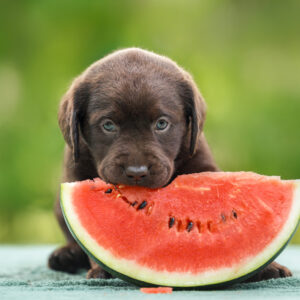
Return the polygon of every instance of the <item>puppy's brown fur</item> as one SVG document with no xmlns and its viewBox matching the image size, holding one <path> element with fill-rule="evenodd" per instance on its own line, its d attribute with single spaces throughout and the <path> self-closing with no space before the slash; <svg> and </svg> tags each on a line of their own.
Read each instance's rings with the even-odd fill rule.
<svg viewBox="0 0 300 300">
<path fill-rule="evenodd" d="M 218 171 L 202 130 L 205 117 L 205 103 L 191 76 L 174 62 L 169 59 L 141 49 L 132 48 L 116 52 L 94 63 L 74 81 L 62 100 L 59 111 L 59 124 L 66 142 L 63 181 L 76 181 L 99 177 L 108 182 L 117 184 L 138 185 L 154 188 L 168 185 L 177 175 L 207 171 Z M 79 268 L 90 268 L 87 278 L 110 278 L 109 274 L 103 270 L 92 260 L 88 258 L 77 244 L 66 227 L 58 200 L 56 204 L 56 215 L 67 240 L 67 245 L 54 251 L 49 259 L 49 268 L 74 273 Z M 274 262 L 252 280 L 291 276 L 290 271 Z M 167 128 L 161 130 L 159 123 L 163 118 Z"/>
</svg>

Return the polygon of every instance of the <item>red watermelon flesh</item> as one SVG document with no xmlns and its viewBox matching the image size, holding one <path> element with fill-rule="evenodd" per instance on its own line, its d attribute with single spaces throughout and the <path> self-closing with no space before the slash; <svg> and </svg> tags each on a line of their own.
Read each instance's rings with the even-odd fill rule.
<svg viewBox="0 0 300 300">
<path fill-rule="evenodd" d="M 269 177 L 247 172 L 206 172 L 204 173 L 178 176 L 169 186 L 159 189 L 151 189 L 142 187 L 118 186 L 107 184 L 100 180 L 77 182 L 63 185 L 62 194 L 62 206 L 69 227 L 82 246 L 99 261 L 111 270 L 133 279 L 151 284 L 187 287 L 212 285 L 244 277 L 259 268 L 273 258 L 288 240 L 294 231 L 299 219 L 299 181 L 283 181 L 278 177 Z"/>
<path fill-rule="evenodd" d="M 157 294 L 161 293 L 164 294 L 168 294 L 172 293 L 172 288 L 168 287 L 157 287 L 155 288 L 140 288 L 141 292 L 148 294 Z"/>
</svg>

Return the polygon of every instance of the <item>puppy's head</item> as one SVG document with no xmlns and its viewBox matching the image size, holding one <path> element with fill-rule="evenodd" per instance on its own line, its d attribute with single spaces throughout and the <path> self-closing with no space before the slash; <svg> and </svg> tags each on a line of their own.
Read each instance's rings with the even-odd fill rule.
<svg viewBox="0 0 300 300">
<path fill-rule="evenodd" d="M 154 188 L 166 185 L 174 173 L 175 162 L 195 153 L 197 138 L 201 132 L 205 116 L 205 104 L 191 76 L 169 59 L 144 50 L 134 48 L 115 52 L 91 65 L 85 72 L 75 79 L 72 85 L 62 100 L 59 112 L 59 123 L 65 139 L 73 153 L 75 163 L 81 159 L 80 154 L 81 147 L 87 147 L 96 167 L 98 174 L 103 180 L 115 184 L 139 185 Z"/>
</svg>

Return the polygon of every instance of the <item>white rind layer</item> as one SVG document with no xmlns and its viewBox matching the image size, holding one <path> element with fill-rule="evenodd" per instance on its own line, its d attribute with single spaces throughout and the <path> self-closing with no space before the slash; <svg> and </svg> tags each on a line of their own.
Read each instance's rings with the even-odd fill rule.
<svg viewBox="0 0 300 300">
<path fill-rule="evenodd" d="M 113 255 L 98 244 L 90 235 L 80 223 L 76 213 L 72 204 L 72 189 L 76 183 L 66 183 L 62 184 L 61 196 L 62 206 L 66 219 L 77 238 L 91 254 L 109 268 L 134 279 L 157 285 L 185 287 L 202 286 L 221 283 L 233 280 L 244 276 L 256 270 L 268 262 L 286 243 L 295 229 L 298 223 L 300 215 L 300 180 L 294 180 L 295 186 L 292 205 L 287 221 L 280 232 L 276 237 L 264 250 L 254 257 L 250 257 L 236 265 L 229 268 L 223 268 L 216 270 L 207 271 L 197 274 L 177 272 L 155 271 L 143 266 L 137 265 L 134 260 L 121 259 Z"/>
</svg>

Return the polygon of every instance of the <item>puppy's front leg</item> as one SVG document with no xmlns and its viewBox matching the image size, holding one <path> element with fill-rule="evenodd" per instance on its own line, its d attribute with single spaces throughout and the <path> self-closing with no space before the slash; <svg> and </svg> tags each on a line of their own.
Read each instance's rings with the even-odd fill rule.
<svg viewBox="0 0 300 300">
<path fill-rule="evenodd" d="M 292 272 L 286 267 L 279 264 L 275 262 L 273 262 L 256 274 L 245 281 L 246 282 L 254 282 L 271 279 L 274 278 L 274 279 L 279 278 L 290 277 L 292 276 Z"/>
<path fill-rule="evenodd" d="M 65 222 L 61 209 L 59 196 L 58 195 L 55 205 L 55 214 L 58 222 L 66 239 L 67 243 L 66 245 L 55 250 L 49 257 L 48 264 L 51 269 L 72 273 L 76 273 L 78 269 L 84 268 L 86 269 L 90 269 L 87 276 L 89 278 L 110 278 L 110 274 L 101 269 L 93 260 L 89 258 L 85 252 L 81 248 L 74 239 Z M 63 180 L 65 182 L 80 181 L 97 177 L 97 174 L 91 161 L 83 151 L 81 161 L 76 164 L 74 164 L 71 150 L 66 146 L 65 153 L 64 171 Z"/>
<path fill-rule="evenodd" d="M 90 268 L 90 264 L 87 256 L 84 252 L 79 246 L 74 239 L 68 229 L 63 217 L 59 201 L 59 197 L 58 197 L 55 204 L 55 214 L 57 218 L 59 224 L 64 234 L 67 241 L 66 245 L 55 250 L 50 256 L 48 260 L 48 265 L 51 269 L 71 273 L 76 273 L 77 270 L 81 268 L 86 268 L 86 269 Z"/>
<path fill-rule="evenodd" d="M 100 278 L 107 279 L 113 278 L 111 274 L 102 269 L 93 259 L 89 258 L 91 267 L 87 273 L 87 279 L 92 279 L 90 278 L 96 279 Z"/>
</svg>

